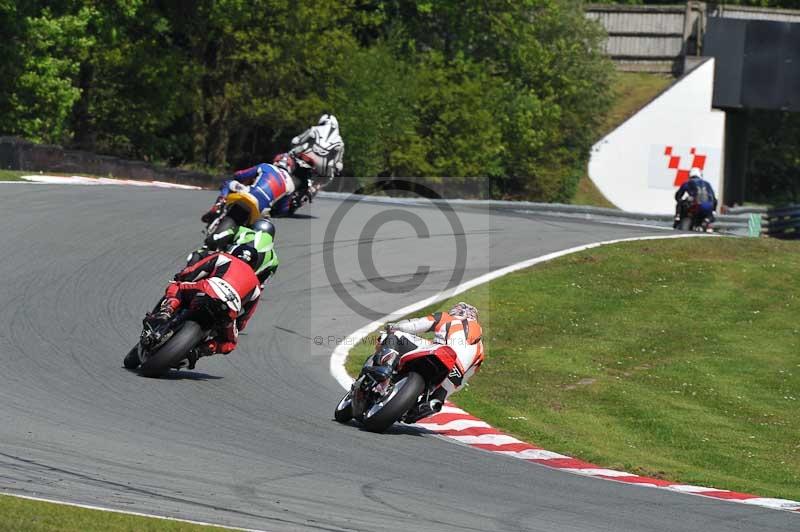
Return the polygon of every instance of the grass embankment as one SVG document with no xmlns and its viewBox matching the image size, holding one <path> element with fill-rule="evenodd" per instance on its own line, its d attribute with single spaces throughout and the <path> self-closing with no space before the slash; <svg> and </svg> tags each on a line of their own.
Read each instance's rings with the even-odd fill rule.
<svg viewBox="0 0 800 532">
<path fill-rule="evenodd" d="M 798 354 L 800 302 L 797 274 L 800 269 L 800 245 L 779 241 L 716 238 L 651 241 L 608 246 L 573 255 L 509 275 L 453 299 L 471 301 L 481 309 L 487 356 L 483 369 L 454 400 L 461 407 L 512 435 L 552 450 L 609 467 L 675 481 L 800 500 L 800 358 Z M 356 373 L 370 346 L 361 345 L 348 362 L 350 373 Z M 446 310 L 451 301 L 436 306 Z"/>
<path fill-rule="evenodd" d="M 124 532 L 156 531 L 161 532 L 209 532 L 227 530 L 222 528 L 109 512 L 81 508 L 29 500 L 10 496 L 0 495 L 0 530 L 19 532 L 80 532 L 95 531 Z"/>
<path fill-rule="evenodd" d="M 670 84 L 675 79 L 668 75 L 637 73 L 617 72 L 612 87 L 614 98 L 611 109 L 606 116 L 600 129 L 600 137 L 603 137 L 637 112 Z M 615 207 L 603 195 L 586 174 L 581 179 L 572 203 L 582 205 L 591 205 L 603 207 Z"/>
</svg>

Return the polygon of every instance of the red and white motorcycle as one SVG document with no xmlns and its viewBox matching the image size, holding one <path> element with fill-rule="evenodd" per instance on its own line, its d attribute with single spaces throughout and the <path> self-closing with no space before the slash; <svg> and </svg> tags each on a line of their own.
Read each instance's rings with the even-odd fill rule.
<svg viewBox="0 0 800 532">
<path fill-rule="evenodd" d="M 435 344 L 412 350 L 402 354 L 395 348 L 398 338 L 391 333 L 383 333 L 378 350 L 367 359 L 358 377 L 336 407 L 334 416 L 337 421 L 345 423 L 355 419 L 371 432 L 383 432 L 396 422 L 412 423 L 440 411 L 443 405 L 442 399 L 445 395 L 442 385 L 449 379 L 455 387 L 460 385 L 463 377 L 458 365 L 456 352 L 450 346 Z"/>
</svg>

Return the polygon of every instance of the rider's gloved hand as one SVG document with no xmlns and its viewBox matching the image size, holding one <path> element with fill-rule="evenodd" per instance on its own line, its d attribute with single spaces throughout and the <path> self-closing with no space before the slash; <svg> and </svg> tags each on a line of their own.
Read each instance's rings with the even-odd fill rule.
<svg viewBox="0 0 800 532">
<path fill-rule="evenodd" d="M 225 196 L 219 196 L 213 206 L 201 218 L 202 223 L 209 223 L 215 218 L 219 215 L 225 203 Z"/>
<path fill-rule="evenodd" d="M 240 182 L 236 180 L 232 180 L 229 185 L 229 189 L 233 192 L 245 192 L 249 191 L 249 187 Z"/>
</svg>

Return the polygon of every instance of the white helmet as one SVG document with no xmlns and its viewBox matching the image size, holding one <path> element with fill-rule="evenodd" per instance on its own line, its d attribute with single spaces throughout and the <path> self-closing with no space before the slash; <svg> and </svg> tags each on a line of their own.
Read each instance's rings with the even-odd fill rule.
<svg viewBox="0 0 800 532">
<path fill-rule="evenodd" d="M 458 318 L 471 320 L 478 321 L 478 310 L 473 306 L 467 303 L 463 302 L 459 302 L 451 308 L 448 312 L 449 315 Z"/>
<path fill-rule="evenodd" d="M 321 126 L 326 125 L 330 125 L 331 129 L 338 130 L 338 120 L 334 115 L 330 114 L 323 114 L 320 118 L 318 124 Z"/>
<path fill-rule="evenodd" d="M 702 178 L 702 173 L 699 167 L 692 167 L 689 174 L 690 178 Z"/>
</svg>

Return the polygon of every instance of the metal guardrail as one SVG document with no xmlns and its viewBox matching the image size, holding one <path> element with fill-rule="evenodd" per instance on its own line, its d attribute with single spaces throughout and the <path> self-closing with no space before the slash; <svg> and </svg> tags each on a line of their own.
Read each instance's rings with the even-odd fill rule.
<svg viewBox="0 0 800 532">
<path fill-rule="evenodd" d="M 742 206 L 740 207 L 728 207 L 726 212 L 732 214 L 765 214 L 770 207 L 764 206 Z"/>
<path fill-rule="evenodd" d="M 364 196 L 347 193 L 329 192 L 320 192 L 319 196 L 346 200 L 356 198 L 360 201 L 379 203 L 417 205 L 428 205 L 432 203 L 445 203 L 449 205 L 473 208 L 513 210 L 517 212 L 538 214 L 584 220 L 605 221 L 633 221 L 666 229 L 672 229 L 673 216 L 642 213 L 627 212 L 609 208 L 590 206 L 552 203 L 540 203 L 524 201 L 480 200 L 454 199 L 433 199 L 399 198 L 383 196 Z M 718 215 L 714 224 L 716 231 L 743 236 L 752 235 L 751 214 L 738 212 L 733 214 Z"/>
<path fill-rule="evenodd" d="M 792 239 L 800 239 L 800 205 L 786 206 L 768 209 L 763 216 L 762 233 L 775 238 Z"/>
</svg>

